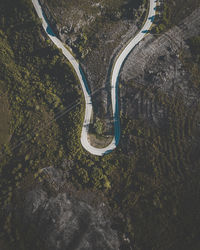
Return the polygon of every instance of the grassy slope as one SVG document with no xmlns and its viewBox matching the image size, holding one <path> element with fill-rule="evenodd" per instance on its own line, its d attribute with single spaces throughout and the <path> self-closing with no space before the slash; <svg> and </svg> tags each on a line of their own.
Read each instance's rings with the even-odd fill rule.
<svg viewBox="0 0 200 250">
<path fill-rule="evenodd" d="M 7 98 L 6 102 L 9 102 L 10 120 L 10 131 L 12 135 L 12 140 L 0 150 L 0 204 L 1 208 L 6 207 L 12 200 L 14 190 L 20 186 L 23 178 L 28 175 L 36 173 L 39 168 L 46 167 L 53 164 L 59 164 L 72 150 L 77 151 L 81 150 L 79 137 L 82 121 L 82 116 L 80 112 L 84 106 L 76 105 L 73 109 L 69 109 L 72 103 L 83 101 L 80 90 L 80 86 L 70 66 L 62 56 L 61 52 L 54 47 L 49 41 L 44 39 L 41 34 L 41 25 L 34 12 L 31 1 L 27 0 L 14 1 L 8 0 L 0 2 L 0 66 L 0 77 L 1 75 L 0 88 L 7 94 Z M 9 215 L 4 216 L 1 209 L 1 227 L 0 231 L 4 230 L 9 233 L 10 229 Z"/>
<path fill-rule="evenodd" d="M 199 0 L 167 0 L 169 1 L 164 1 L 164 8 L 165 9 L 161 10 L 162 16 L 162 18 L 159 25 L 156 27 L 156 31 L 159 32 L 166 31 L 164 30 L 168 29 L 174 25 L 178 24 L 184 18 L 192 13 L 192 11 L 199 7 L 200 5 L 200 4 Z"/>
</svg>

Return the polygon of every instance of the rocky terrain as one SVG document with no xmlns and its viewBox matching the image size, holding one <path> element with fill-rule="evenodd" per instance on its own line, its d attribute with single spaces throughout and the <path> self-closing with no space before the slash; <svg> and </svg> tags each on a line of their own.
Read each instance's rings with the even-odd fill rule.
<svg viewBox="0 0 200 250">
<path fill-rule="evenodd" d="M 96 249 L 115 250 L 119 249 L 120 243 L 119 237 L 116 231 L 112 229 L 112 224 L 111 219 L 108 213 L 109 209 L 108 207 L 101 197 L 98 198 L 95 193 L 82 191 L 78 192 L 72 187 L 67 187 L 63 172 L 50 167 L 43 171 L 43 181 L 39 184 L 35 185 L 33 189 L 25 192 L 23 197 L 23 202 L 19 203 L 15 211 L 15 219 L 18 225 L 17 230 L 19 235 L 20 241 L 17 249 L 21 249 L 22 241 L 26 249 L 68 250 L 79 249 L 91 250 Z M 31 239 L 31 235 L 35 236 Z"/>
<path fill-rule="evenodd" d="M 198 9 L 185 19 L 178 25 L 158 37 L 155 35 L 149 34 L 130 54 L 123 68 L 120 76 L 120 80 L 122 84 L 120 93 L 121 95 L 121 106 L 123 113 L 131 117 L 145 117 L 150 121 L 158 122 L 158 117 L 161 123 L 163 118 L 168 116 L 167 112 L 167 108 L 159 104 L 156 100 L 156 93 L 163 93 L 170 97 L 179 98 L 189 107 L 196 103 L 199 98 L 199 92 L 192 82 L 191 74 L 184 65 L 181 55 L 184 51 L 184 54 L 188 49 L 188 39 L 192 37 L 200 34 L 200 9 Z M 147 92 L 151 92 L 151 98 L 144 94 L 145 90 Z M 132 83 L 131 88 L 127 83 Z"/>
</svg>

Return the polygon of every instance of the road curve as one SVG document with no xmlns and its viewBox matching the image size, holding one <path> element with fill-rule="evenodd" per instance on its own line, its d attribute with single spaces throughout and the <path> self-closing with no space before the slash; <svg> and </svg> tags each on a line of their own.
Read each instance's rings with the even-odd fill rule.
<svg viewBox="0 0 200 250">
<path fill-rule="evenodd" d="M 49 37 L 56 46 L 61 49 L 63 54 L 69 61 L 73 67 L 78 77 L 81 84 L 85 99 L 85 115 L 82 129 L 81 138 L 81 142 L 83 147 L 89 152 L 94 155 L 101 156 L 110 152 L 115 149 L 119 142 L 120 134 L 120 124 L 118 108 L 118 78 L 123 64 L 125 60 L 129 54 L 133 49 L 144 37 L 149 30 L 151 26 L 155 16 L 156 6 L 157 0 L 150 0 L 149 11 L 148 16 L 145 23 L 142 28 L 132 40 L 128 44 L 121 52 L 117 59 L 115 60 L 112 72 L 111 81 L 111 96 L 113 113 L 114 125 L 114 136 L 112 141 L 107 147 L 103 148 L 92 147 L 88 139 L 88 133 L 92 112 L 92 103 L 90 91 L 85 77 L 79 63 L 78 63 L 69 50 L 65 48 L 63 44 L 56 36 L 52 30 L 50 26 L 38 0 L 31 0 L 37 13 L 42 22 L 42 26 Z"/>
</svg>

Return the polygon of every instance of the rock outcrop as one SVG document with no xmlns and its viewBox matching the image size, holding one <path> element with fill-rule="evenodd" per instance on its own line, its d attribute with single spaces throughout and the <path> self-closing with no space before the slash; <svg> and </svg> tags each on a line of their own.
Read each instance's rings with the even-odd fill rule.
<svg viewBox="0 0 200 250">
<path fill-rule="evenodd" d="M 16 216 L 20 230 L 20 241 L 24 241 L 24 245 L 29 249 L 56 250 L 73 250 L 77 249 L 86 250 L 116 250 L 120 248 L 119 238 L 117 232 L 112 229 L 112 224 L 108 214 L 107 206 L 100 198 L 98 203 L 94 202 L 92 205 L 91 198 L 92 194 L 88 195 L 86 191 L 78 195 L 71 194 L 72 189 L 60 192 L 58 189 L 64 184 L 61 170 L 57 171 L 52 168 L 47 168 L 49 178 L 45 176 L 43 184 L 39 183 L 33 190 L 26 192 L 23 203 L 23 211 L 21 206 L 16 209 Z M 50 191 L 49 186 L 54 189 L 54 192 Z"/>
<path fill-rule="evenodd" d="M 55 197 L 48 198 L 47 194 L 43 189 L 38 189 L 28 193 L 25 202 L 25 212 L 24 221 L 25 225 L 32 224 L 37 224 L 38 229 L 45 240 L 45 248 L 49 250 L 68 250 L 79 249 L 92 250 L 96 249 L 103 250 L 115 250 L 119 249 L 119 242 L 117 234 L 114 230 L 111 229 L 111 224 L 108 218 L 105 217 L 100 206 L 97 210 L 83 201 L 70 198 L 66 193 L 60 193 Z"/>
</svg>

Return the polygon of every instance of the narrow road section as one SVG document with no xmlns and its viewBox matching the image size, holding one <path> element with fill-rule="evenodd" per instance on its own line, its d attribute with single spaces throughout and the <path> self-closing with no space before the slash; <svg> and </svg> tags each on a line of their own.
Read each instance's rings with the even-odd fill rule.
<svg viewBox="0 0 200 250">
<path fill-rule="evenodd" d="M 154 19 L 156 10 L 156 5 L 158 0 L 150 0 L 148 16 L 141 30 L 137 34 L 120 53 L 114 63 L 111 78 L 111 95 L 113 115 L 114 125 L 114 136 L 112 141 L 107 147 L 103 148 L 92 147 L 88 139 L 88 134 L 90 122 L 91 121 L 92 109 L 93 109 L 92 104 L 91 96 L 87 82 L 79 63 L 78 63 L 69 50 L 65 48 L 63 44 L 56 36 L 52 30 L 38 0 L 31 0 L 34 6 L 38 16 L 41 19 L 43 27 L 48 36 L 57 47 L 62 50 L 63 55 L 67 58 L 73 67 L 78 77 L 81 84 L 84 95 L 85 101 L 85 113 L 84 120 L 82 128 L 81 139 L 82 146 L 89 152 L 94 155 L 102 156 L 114 150 L 119 143 L 120 135 L 120 125 L 118 105 L 118 78 L 123 64 L 125 60 L 129 54 L 134 48 L 144 37 L 150 29 Z"/>
</svg>

